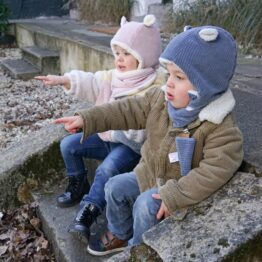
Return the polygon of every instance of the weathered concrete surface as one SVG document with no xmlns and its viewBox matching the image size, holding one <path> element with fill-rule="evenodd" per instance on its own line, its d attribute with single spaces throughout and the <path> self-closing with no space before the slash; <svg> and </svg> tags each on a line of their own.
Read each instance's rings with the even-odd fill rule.
<svg viewBox="0 0 262 262">
<path fill-rule="evenodd" d="M 64 175 L 64 164 L 61 156 L 58 142 L 60 141 L 62 137 L 66 135 L 66 132 L 61 125 L 51 125 L 43 128 L 33 133 L 21 140 L 21 141 L 10 147 L 1 151 L 0 158 L 0 209 L 5 208 L 11 208 L 19 204 L 18 199 L 23 202 L 27 202 L 31 200 L 30 191 L 31 187 L 41 188 L 45 182 L 52 184 L 52 182 Z M 90 106 L 90 104 L 84 103 L 79 103 L 64 115 L 68 114 L 72 115 L 76 108 Z"/>
<path fill-rule="evenodd" d="M 167 262 L 170 261 L 184 261 L 201 262 L 206 261 L 210 262 L 221 261 L 262 261 L 262 210 L 261 206 L 262 200 L 262 178 L 248 173 L 237 173 L 231 181 L 224 187 L 212 196 L 195 207 L 190 209 L 188 214 L 183 221 L 177 221 L 172 217 L 168 218 L 144 234 L 143 239 L 145 243 L 156 251 L 163 261 Z M 132 258 L 127 250 L 125 253 L 118 255 L 112 257 L 109 261 L 136 261 L 136 256 Z M 245 245 L 251 239 L 257 238 L 257 241 Z M 242 250 L 237 249 L 242 246 Z M 231 254 L 232 256 L 226 260 Z"/>
<path fill-rule="evenodd" d="M 60 74 L 59 52 L 53 51 L 54 50 L 45 49 L 35 46 L 30 46 L 32 47 L 27 47 L 21 48 L 22 50 L 22 56 L 24 60 L 34 65 L 40 70 L 41 74 L 45 75 L 50 74 Z"/>
<path fill-rule="evenodd" d="M 64 73 L 74 69 L 79 69 L 93 72 L 104 69 L 111 69 L 113 66 L 113 57 L 110 46 L 110 41 L 112 36 L 105 34 L 91 31 L 93 26 L 71 20 L 58 18 L 56 19 L 40 19 L 14 20 L 11 22 L 15 23 L 15 31 L 17 42 L 19 47 L 34 46 L 34 45 L 52 50 L 59 51 L 60 53 L 60 69 L 61 73 Z"/>
<path fill-rule="evenodd" d="M 61 175 L 61 171 L 63 168 L 63 161 L 61 158 L 59 150 L 58 142 L 64 134 L 62 127 L 56 126 L 50 126 L 22 140 L 14 146 L 2 151 L 0 157 L 0 208 L 11 208 L 18 204 L 18 198 L 17 193 L 19 188 L 24 191 L 24 198 L 28 198 L 21 201 L 24 202 L 30 201 L 30 197 L 27 193 L 28 185 L 26 183 L 27 179 L 34 179 L 37 183 L 41 183 L 45 180 L 51 180 Z"/>
<path fill-rule="evenodd" d="M 39 214 L 41 218 L 43 229 L 46 235 L 51 242 L 57 261 L 62 262 L 79 262 L 96 261 L 100 262 L 105 261 L 110 256 L 100 257 L 95 257 L 87 253 L 87 244 L 83 241 L 67 232 L 68 226 L 73 220 L 77 210 L 78 205 L 74 207 L 68 208 L 63 208 L 57 207 L 55 199 L 58 194 L 62 193 L 66 186 L 64 182 L 56 186 L 51 188 L 48 194 L 43 194 L 39 193 L 34 195 L 34 197 L 39 206 Z M 94 235 L 99 234 L 104 230 L 106 221 L 104 216 L 100 216 L 97 220 L 97 224 L 94 224 L 91 230 L 91 234 Z"/>
<path fill-rule="evenodd" d="M 1 64 L 5 70 L 9 72 L 9 73 L 13 78 L 17 78 L 25 80 L 29 79 L 33 79 L 32 78 L 40 73 L 40 70 L 35 66 L 22 59 L 4 59 Z"/>
</svg>

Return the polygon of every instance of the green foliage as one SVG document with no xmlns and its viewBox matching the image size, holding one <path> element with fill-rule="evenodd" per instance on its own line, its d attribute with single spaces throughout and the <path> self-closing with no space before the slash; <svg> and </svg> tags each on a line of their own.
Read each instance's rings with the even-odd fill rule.
<svg viewBox="0 0 262 262">
<path fill-rule="evenodd" d="M 5 34 L 8 28 L 8 18 L 10 14 L 10 11 L 6 4 L 2 3 L 4 2 L 0 0 L 0 35 L 1 35 Z"/>
<path fill-rule="evenodd" d="M 176 12 L 171 11 L 167 20 L 168 30 L 173 33 L 182 31 L 184 26 L 187 25 L 196 26 L 210 24 L 220 26 L 231 32 L 238 42 L 238 43 L 244 47 L 245 51 L 248 51 L 253 48 L 262 50 L 262 9 L 261 0 L 255 0 L 251 1 L 247 0 L 201 0 L 190 4 L 186 1 L 183 9 Z"/>
<path fill-rule="evenodd" d="M 78 8 L 80 13 L 81 19 L 96 21 L 111 22 L 119 24 L 119 22 L 122 16 L 126 16 L 128 18 L 130 17 L 131 9 L 134 2 L 134 0 L 106 0 L 108 1 L 102 0 L 77 0 Z"/>
</svg>

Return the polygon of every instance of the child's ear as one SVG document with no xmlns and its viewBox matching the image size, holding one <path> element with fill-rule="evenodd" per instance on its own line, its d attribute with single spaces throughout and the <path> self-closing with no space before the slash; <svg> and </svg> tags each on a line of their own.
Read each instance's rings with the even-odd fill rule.
<svg viewBox="0 0 262 262">
<path fill-rule="evenodd" d="M 120 26 L 125 25 L 123 24 L 127 23 L 127 20 L 125 16 L 122 16 L 120 24 Z"/>
</svg>

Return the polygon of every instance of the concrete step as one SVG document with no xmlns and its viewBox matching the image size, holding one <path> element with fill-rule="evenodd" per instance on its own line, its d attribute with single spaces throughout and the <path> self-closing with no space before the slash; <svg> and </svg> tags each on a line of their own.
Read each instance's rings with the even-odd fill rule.
<svg viewBox="0 0 262 262">
<path fill-rule="evenodd" d="M 111 69 L 114 63 L 114 58 L 110 47 L 110 43 L 112 36 L 107 34 L 89 31 L 89 27 L 93 28 L 94 24 L 85 23 L 79 22 L 64 18 L 54 18 L 52 19 L 48 18 L 46 19 L 31 19 L 11 21 L 16 23 L 15 26 L 16 37 L 18 46 L 21 47 L 36 45 L 42 48 L 53 50 L 59 50 L 60 56 L 60 66 L 61 74 L 76 69 L 93 72 L 100 70 L 106 70 Z"/>
<path fill-rule="evenodd" d="M 61 208 L 56 205 L 56 196 L 62 193 L 65 187 L 65 183 L 61 186 L 52 188 L 48 194 L 40 193 L 34 194 L 34 198 L 39 206 L 39 215 L 41 219 L 42 223 L 43 230 L 46 236 L 49 240 L 53 248 L 55 255 L 57 261 L 62 262 L 94 262 L 99 262 L 106 261 L 111 255 L 101 257 L 91 256 L 87 251 L 87 241 L 78 237 L 67 232 L 69 224 L 72 222 L 79 207 L 79 205 L 74 207 L 66 208 Z M 105 213 L 98 218 L 96 223 L 91 227 L 91 237 L 98 237 L 106 228 L 106 222 Z"/>
<path fill-rule="evenodd" d="M 1 64 L 3 67 L 12 77 L 21 79 L 26 80 L 30 79 L 37 75 L 39 75 L 40 71 L 39 69 L 26 61 L 22 59 L 6 59 L 2 61 Z"/>
<path fill-rule="evenodd" d="M 26 47 L 21 47 L 23 59 L 35 66 L 40 70 L 42 74 L 59 74 L 60 72 L 60 68 L 59 53 L 55 51 L 41 48 L 37 46 L 30 46 Z"/>
</svg>

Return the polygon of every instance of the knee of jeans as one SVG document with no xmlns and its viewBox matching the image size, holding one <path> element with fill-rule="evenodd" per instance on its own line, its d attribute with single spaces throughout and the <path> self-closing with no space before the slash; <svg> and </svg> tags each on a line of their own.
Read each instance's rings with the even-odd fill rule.
<svg viewBox="0 0 262 262">
<path fill-rule="evenodd" d="M 155 199 L 153 199 L 152 194 L 151 192 L 144 192 L 140 194 L 136 200 L 133 208 L 133 212 L 134 216 L 138 215 L 143 217 L 146 216 L 150 215 L 155 215 L 157 210 L 156 205 Z"/>
<path fill-rule="evenodd" d="M 75 153 L 73 152 L 75 147 L 74 143 L 75 139 L 73 139 L 73 135 L 69 135 L 69 136 L 64 137 L 60 143 L 60 150 L 63 155 L 68 154 Z"/>
<path fill-rule="evenodd" d="M 67 137 L 64 137 L 60 143 L 60 150 L 62 153 L 66 152 L 69 148 L 69 136 L 65 136 Z"/>
<path fill-rule="evenodd" d="M 117 174 L 117 172 L 111 169 L 102 163 L 103 164 L 100 164 L 96 170 L 96 176 L 103 177 L 103 179 L 107 180 L 113 176 Z"/>
<path fill-rule="evenodd" d="M 121 192 L 121 188 L 122 190 L 120 183 L 118 183 L 118 181 L 117 177 L 111 177 L 113 178 L 108 178 L 110 179 L 106 182 L 104 190 L 105 192 L 105 196 L 108 197 L 106 196 L 110 196 L 115 195 L 113 194 L 117 192 L 117 193 Z"/>
</svg>

